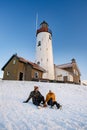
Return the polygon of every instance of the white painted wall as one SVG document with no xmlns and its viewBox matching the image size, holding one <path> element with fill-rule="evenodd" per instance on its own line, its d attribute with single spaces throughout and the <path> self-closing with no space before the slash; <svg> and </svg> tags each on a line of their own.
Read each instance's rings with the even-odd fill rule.
<svg viewBox="0 0 87 130">
<path fill-rule="evenodd" d="M 40 66 L 44 68 L 46 71 L 47 72 L 43 74 L 43 78 L 54 80 L 54 68 L 53 57 L 52 42 L 52 36 L 50 40 L 49 37 L 49 36 L 51 36 L 52 35 L 48 32 L 41 32 L 37 34 L 36 49 L 36 61 L 34 62 L 38 63 L 38 60 L 40 62 Z M 41 46 L 38 46 L 38 42 L 41 41 Z"/>
<path fill-rule="evenodd" d="M 67 71 L 64 70 L 57 67 L 55 67 L 55 79 L 58 80 L 63 81 L 64 80 L 63 77 L 66 76 L 68 77 L 68 81 L 69 81 L 73 82 L 73 78 L 72 74 Z"/>
</svg>

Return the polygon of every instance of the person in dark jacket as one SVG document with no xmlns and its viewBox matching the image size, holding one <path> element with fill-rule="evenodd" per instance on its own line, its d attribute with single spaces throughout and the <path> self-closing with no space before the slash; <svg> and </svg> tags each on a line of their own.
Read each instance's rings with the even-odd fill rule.
<svg viewBox="0 0 87 130">
<path fill-rule="evenodd" d="M 38 86 L 34 86 L 34 90 L 30 92 L 30 94 L 27 100 L 22 103 L 26 103 L 31 99 L 32 99 L 33 104 L 37 106 L 40 106 L 40 104 L 43 104 L 44 108 L 46 106 L 44 97 L 39 91 L 39 90 Z"/>
</svg>

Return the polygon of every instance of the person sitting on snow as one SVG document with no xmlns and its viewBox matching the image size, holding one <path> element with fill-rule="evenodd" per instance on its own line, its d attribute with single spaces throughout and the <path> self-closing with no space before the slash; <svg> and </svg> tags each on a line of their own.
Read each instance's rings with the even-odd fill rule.
<svg viewBox="0 0 87 130">
<path fill-rule="evenodd" d="M 43 104 L 44 107 L 46 107 L 44 96 L 39 92 L 39 87 L 38 86 L 34 86 L 34 90 L 30 92 L 30 94 L 27 100 L 22 103 L 27 103 L 32 97 L 32 101 L 34 105 L 39 106 L 41 105 L 39 104 Z"/>
<path fill-rule="evenodd" d="M 47 104 L 51 106 L 52 108 L 55 104 L 57 108 L 58 109 L 62 107 L 59 103 L 58 104 L 55 98 L 55 95 L 50 89 L 48 93 L 46 96 L 46 100 Z"/>
</svg>

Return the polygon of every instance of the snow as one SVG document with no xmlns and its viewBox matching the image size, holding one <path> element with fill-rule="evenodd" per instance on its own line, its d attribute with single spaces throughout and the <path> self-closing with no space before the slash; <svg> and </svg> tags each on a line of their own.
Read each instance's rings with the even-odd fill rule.
<svg viewBox="0 0 87 130">
<path fill-rule="evenodd" d="M 83 85 L 86 85 L 87 87 L 87 80 L 85 80 L 81 81 L 82 86 Z"/>
<path fill-rule="evenodd" d="M 38 82 L 18 81 L 5 81 L 1 80 L 0 83 L 0 130 L 87 130 L 87 86 L 83 86 L 70 84 L 50 83 Z M 34 85 L 38 85 L 40 91 L 45 97 L 50 88 L 56 95 L 56 98 L 59 103 L 63 106 L 62 109 L 63 110 L 56 109 L 52 109 L 48 107 L 46 108 L 39 109 L 34 105 L 33 105 L 31 100 L 27 103 L 23 103 L 24 99 L 25 101 L 29 95 L 30 91 L 32 91 Z"/>
</svg>

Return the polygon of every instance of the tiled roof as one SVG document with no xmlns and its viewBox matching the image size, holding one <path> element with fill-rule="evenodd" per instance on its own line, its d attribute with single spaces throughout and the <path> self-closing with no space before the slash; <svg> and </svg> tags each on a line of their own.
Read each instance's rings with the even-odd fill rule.
<svg viewBox="0 0 87 130">
<path fill-rule="evenodd" d="M 72 67 L 72 63 L 66 63 L 68 64 L 57 65 L 57 67 L 62 68 L 68 68 Z"/>
<path fill-rule="evenodd" d="M 45 72 L 45 70 L 37 64 L 23 58 L 24 57 L 19 57 L 17 56 L 20 62 L 26 63 L 29 64 L 35 69 Z"/>
<path fill-rule="evenodd" d="M 73 67 L 72 61 L 71 63 L 68 63 L 55 66 L 61 69 L 69 68 Z M 75 63 L 80 75 L 81 75 L 80 71 L 76 63 L 75 61 Z"/>
<path fill-rule="evenodd" d="M 17 56 L 17 54 L 14 54 L 7 62 L 3 67 L 2 70 L 4 70 L 4 69 L 8 64 L 14 57 L 18 58 L 19 61 L 30 65 L 32 66 L 32 68 L 39 70 L 43 72 L 45 72 L 45 70 L 37 64 L 34 63 L 27 60 L 22 57 Z"/>
</svg>

